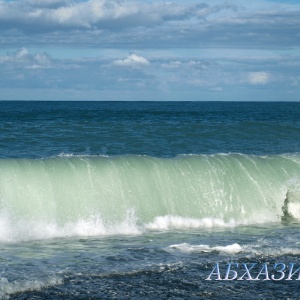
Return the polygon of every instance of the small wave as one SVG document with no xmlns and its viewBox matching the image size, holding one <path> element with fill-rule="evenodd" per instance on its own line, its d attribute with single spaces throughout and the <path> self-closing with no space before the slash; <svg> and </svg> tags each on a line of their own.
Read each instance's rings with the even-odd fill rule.
<svg viewBox="0 0 300 300">
<path fill-rule="evenodd" d="M 238 243 L 231 244 L 224 246 L 212 246 L 204 244 L 196 245 L 192 245 L 188 243 L 175 244 L 168 246 L 165 250 L 171 253 L 177 251 L 188 254 L 196 253 L 196 254 L 216 252 L 229 254 L 234 255 L 243 253 L 242 254 L 247 257 L 278 257 L 290 255 L 300 255 L 300 249 L 297 247 L 287 246 L 285 247 L 276 245 L 267 245 L 263 242 L 260 243 L 239 245 Z"/>
<path fill-rule="evenodd" d="M 260 256 L 264 256 L 277 257 L 291 255 L 300 255 L 300 250 L 299 248 L 287 247 L 280 247 L 276 246 L 278 247 L 262 248 L 248 248 L 247 251 L 251 255 Z"/>
<path fill-rule="evenodd" d="M 0 277 L 0 299 L 9 299 L 11 295 L 18 293 L 24 292 L 37 291 L 50 286 L 59 285 L 63 283 L 62 279 L 58 277 L 49 277 L 43 280 L 39 279 L 31 280 L 25 280 L 9 282 L 6 277 L 2 277 L 1 279 Z"/>
<path fill-rule="evenodd" d="M 180 243 L 182 244 L 177 244 L 171 245 L 166 249 L 169 251 L 177 250 L 181 252 L 188 253 L 208 253 L 216 251 L 219 252 L 229 254 L 235 254 L 239 253 L 243 251 L 243 247 L 236 243 L 225 246 L 219 246 L 199 245 L 191 245 L 187 243 Z"/>
</svg>

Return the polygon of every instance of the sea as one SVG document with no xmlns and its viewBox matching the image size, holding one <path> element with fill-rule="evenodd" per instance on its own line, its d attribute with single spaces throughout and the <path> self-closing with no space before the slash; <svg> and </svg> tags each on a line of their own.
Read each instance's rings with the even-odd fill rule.
<svg viewBox="0 0 300 300">
<path fill-rule="evenodd" d="M 140 102 L 0 101 L 0 299 L 215 299 L 300 299 L 300 102 Z"/>
</svg>

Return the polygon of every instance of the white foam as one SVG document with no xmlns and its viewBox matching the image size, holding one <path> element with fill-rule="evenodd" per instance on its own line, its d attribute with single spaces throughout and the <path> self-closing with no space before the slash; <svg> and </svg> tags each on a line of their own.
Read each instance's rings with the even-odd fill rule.
<svg viewBox="0 0 300 300">
<path fill-rule="evenodd" d="M 47 278 L 44 280 L 26 280 L 9 282 L 6 277 L 2 277 L 1 279 L 0 277 L 0 299 L 9 299 L 11 295 L 22 292 L 35 291 L 40 290 L 43 288 L 51 286 L 58 285 L 63 283 L 62 279 L 58 277 L 51 277 Z"/>
<path fill-rule="evenodd" d="M 243 252 L 244 255 L 251 257 L 264 256 L 268 256 L 277 257 L 289 255 L 300 255 L 300 250 L 297 246 L 295 247 L 285 247 L 275 246 L 271 244 L 269 245 L 263 241 L 255 244 L 250 244 L 240 245 L 237 243 L 231 244 L 224 246 L 212 246 L 204 244 L 196 245 L 192 245 L 187 243 L 183 243 L 171 245 L 165 249 L 169 252 L 179 251 L 183 253 L 210 253 L 214 251 L 234 255 Z"/>
<path fill-rule="evenodd" d="M 97 236 L 116 235 L 120 234 L 127 235 L 136 235 L 142 233 L 142 229 L 137 225 L 137 219 L 135 216 L 134 211 L 128 209 L 126 216 L 121 222 L 111 223 L 104 222 L 100 216 L 92 216 L 87 219 L 82 219 L 72 222 L 68 222 L 62 225 L 60 225 L 53 221 L 52 222 L 39 220 L 40 221 L 25 220 L 13 221 L 8 215 L 4 213 L 0 215 L 0 242 L 11 242 L 31 240 L 42 239 L 48 239 L 60 237 L 85 236 Z"/>
<path fill-rule="evenodd" d="M 300 203 L 289 203 L 288 206 L 288 211 L 292 216 L 293 217 L 298 220 L 300 220 Z"/>
<path fill-rule="evenodd" d="M 239 244 L 235 243 L 230 245 L 224 246 L 219 246 L 199 245 L 191 245 L 187 243 L 180 243 L 182 244 L 177 244 L 171 245 L 166 249 L 169 250 L 179 250 L 180 252 L 189 253 L 207 253 L 215 251 L 230 254 L 236 254 L 243 251 L 243 249 Z"/>
<path fill-rule="evenodd" d="M 224 220 L 216 218 L 205 218 L 201 219 L 181 217 L 179 216 L 165 215 L 167 216 L 159 216 L 154 218 L 153 222 L 146 224 L 146 229 L 157 230 L 182 229 L 193 229 L 202 228 L 225 227 L 232 227 L 238 224 L 233 220 L 228 221 L 230 222 L 225 222 Z"/>
<path fill-rule="evenodd" d="M 268 242 L 263 239 L 256 243 L 246 244 L 241 245 L 237 243 L 230 244 L 225 246 L 218 246 L 220 245 L 213 246 L 204 244 L 196 245 L 192 245 L 187 243 L 183 243 L 171 245 L 165 249 L 169 252 L 179 251 L 183 253 L 210 253 L 214 251 L 234 255 L 242 252 L 246 256 L 250 257 L 265 256 L 277 257 L 289 255 L 300 255 L 300 249 L 298 243 L 294 243 L 296 246 L 283 246 L 273 245 L 272 242 Z"/>
</svg>

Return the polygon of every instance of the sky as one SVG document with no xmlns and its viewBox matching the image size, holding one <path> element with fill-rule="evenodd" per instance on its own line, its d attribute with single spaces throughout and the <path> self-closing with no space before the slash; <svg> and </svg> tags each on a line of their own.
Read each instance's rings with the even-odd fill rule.
<svg viewBox="0 0 300 300">
<path fill-rule="evenodd" d="M 160 101 L 164 100 L 187 101 L 300 101 L 300 1 L 290 0 L 225 0 L 184 0 L 86 0 L 0 0 L 0 100 L 107 100 Z"/>
</svg>

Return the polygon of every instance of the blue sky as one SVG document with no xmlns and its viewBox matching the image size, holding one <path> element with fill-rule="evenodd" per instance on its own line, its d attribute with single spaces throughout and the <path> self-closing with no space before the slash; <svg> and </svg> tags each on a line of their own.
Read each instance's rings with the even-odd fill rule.
<svg viewBox="0 0 300 300">
<path fill-rule="evenodd" d="M 298 101 L 300 94 L 300 1 L 259 0 L 224 1 L 220 0 L 189 1 L 119 0 L 91 0 L 87 1 L 65 0 L 38 0 L 6 1 L 0 0 L 0 100 L 193 100 L 216 101 Z"/>
</svg>

